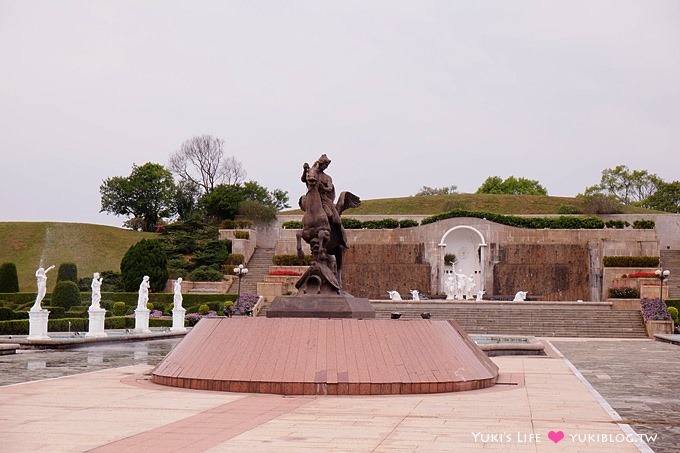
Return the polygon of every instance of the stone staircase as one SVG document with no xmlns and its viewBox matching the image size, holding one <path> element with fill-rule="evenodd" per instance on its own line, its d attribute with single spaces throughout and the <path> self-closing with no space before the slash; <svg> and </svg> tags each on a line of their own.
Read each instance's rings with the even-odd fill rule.
<svg viewBox="0 0 680 453">
<path fill-rule="evenodd" d="M 263 281 L 265 276 L 269 274 L 269 269 L 272 264 L 272 259 L 274 255 L 274 248 L 263 248 L 257 247 L 251 258 L 246 265 L 248 272 L 241 280 L 241 294 L 257 294 L 257 283 Z M 236 294 L 238 290 L 238 279 L 234 279 L 234 281 L 228 292 L 230 294 Z"/>
<path fill-rule="evenodd" d="M 664 269 L 670 270 L 670 278 L 663 284 L 668 285 L 669 299 L 680 299 L 680 250 L 662 250 L 660 254 Z"/>
<path fill-rule="evenodd" d="M 429 312 L 432 319 L 454 319 L 470 334 L 492 334 L 525 335 L 553 337 L 631 338 L 648 338 L 640 310 L 612 310 L 610 305 L 605 303 L 575 302 L 571 303 L 559 302 L 492 302 L 470 303 L 436 302 L 421 301 L 417 302 L 371 301 L 376 311 L 376 318 L 390 318 L 392 312 L 402 313 L 401 319 L 420 318 L 420 313 Z"/>
</svg>

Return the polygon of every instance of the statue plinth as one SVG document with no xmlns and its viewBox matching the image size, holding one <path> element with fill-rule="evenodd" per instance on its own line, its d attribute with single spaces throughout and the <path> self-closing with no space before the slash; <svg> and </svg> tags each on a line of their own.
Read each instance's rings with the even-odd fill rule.
<svg viewBox="0 0 680 453">
<path fill-rule="evenodd" d="M 150 310 L 145 308 L 139 308 L 135 310 L 135 333 L 150 333 L 149 324 Z"/>
<path fill-rule="evenodd" d="M 38 340 L 51 339 L 48 335 L 48 327 L 49 311 L 45 309 L 33 310 L 32 308 L 29 312 L 29 335 L 27 336 L 27 340 Z"/>
<path fill-rule="evenodd" d="M 84 336 L 89 337 L 106 337 L 107 335 L 104 328 L 106 310 L 101 308 L 94 308 L 92 307 L 88 309 L 89 319 L 88 333 Z"/>
<path fill-rule="evenodd" d="M 184 324 L 186 309 L 179 307 L 181 308 L 173 308 L 172 312 L 173 318 L 173 324 L 171 330 L 173 332 L 186 332 L 187 330 Z"/>
<path fill-rule="evenodd" d="M 369 300 L 365 298 L 357 298 L 347 294 L 306 294 L 295 296 L 282 296 L 276 297 L 267 310 L 266 317 L 271 318 L 338 318 L 375 319 L 375 311 Z"/>
</svg>

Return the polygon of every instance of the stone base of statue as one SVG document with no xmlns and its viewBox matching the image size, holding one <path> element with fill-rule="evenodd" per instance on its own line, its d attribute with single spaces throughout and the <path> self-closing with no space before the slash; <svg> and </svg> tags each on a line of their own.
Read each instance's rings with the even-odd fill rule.
<svg viewBox="0 0 680 453">
<path fill-rule="evenodd" d="M 266 314 L 267 318 L 338 318 L 375 319 L 375 310 L 368 299 L 355 297 L 348 294 L 335 295 L 323 294 L 306 294 L 294 296 L 282 296 L 276 297 L 267 310 Z"/>
<path fill-rule="evenodd" d="M 135 310 L 135 333 L 149 333 L 151 332 L 149 328 L 149 322 L 150 310 L 145 308 L 139 308 Z"/>
<path fill-rule="evenodd" d="M 84 336 L 89 337 L 107 337 L 104 327 L 105 316 L 106 310 L 101 308 L 91 308 L 88 310 L 89 316 L 89 322 L 88 333 Z"/>
<path fill-rule="evenodd" d="M 173 332 L 186 332 L 187 330 L 184 324 L 186 309 L 182 308 L 173 308 L 172 312 L 173 316 L 173 324 L 171 330 Z"/>
<path fill-rule="evenodd" d="M 42 340 L 51 338 L 47 335 L 48 329 L 48 325 L 49 311 L 45 309 L 35 310 L 29 311 L 29 334 L 27 338 L 29 340 Z"/>
</svg>

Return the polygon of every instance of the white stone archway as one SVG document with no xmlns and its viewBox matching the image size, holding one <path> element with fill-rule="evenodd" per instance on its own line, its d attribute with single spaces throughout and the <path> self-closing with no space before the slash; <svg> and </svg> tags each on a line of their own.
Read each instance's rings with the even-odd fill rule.
<svg viewBox="0 0 680 453">
<path fill-rule="evenodd" d="M 441 292 L 444 292 L 445 280 L 452 270 L 450 266 L 445 266 L 444 261 L 444 255 L 452 253 L 456 256 L 455 272 L 464 274 L 468 276 L 473 275 L 475 280 L 476 292 L 485 290 L 485 265 L 487 244 L 484 237 L 480 231 L 473 227 L 465 225 L 460 225 L 449 229 L 443 234 L 439 244 L 440 250 L 440 278 L 439 287 Z"/>
</svg>

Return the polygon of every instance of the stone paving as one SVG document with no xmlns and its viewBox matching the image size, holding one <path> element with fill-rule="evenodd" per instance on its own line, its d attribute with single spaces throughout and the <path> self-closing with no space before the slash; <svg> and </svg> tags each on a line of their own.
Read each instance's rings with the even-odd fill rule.
<svg viewBox="0 0 680 453">
<path fill-rule="evenodd" d="M 184 429 L 206 445 L 182 448 L 173 451 L 268 451 L 288 446 L 287 451 L 324 451 L 331 445 L 338 451 L 576 451 L 631 451 L 632 443 L 614 441 L 612 436 L 621 436 L 618 427 L 628 424 L 638 433 L 658 437 L 648 445 L 657 453 L 675 452 L 680 444 L 680 405 L 675 384 L 680 371 L 680 346 L 648 340 L 554 339 L 549 340 L 575 367 L 571 372 L 560 359 L 523 357 L 494 358 L 505 375 L 520 379 L 518 387 L 499 386 L 481 391 L 424 396 L 362 398 L 357 397 L 289 399 L 273 396 L 190 391 L 153 385 L 148 380 L 148 373 L 180 339 L 94 345 L 67 350 L 20 351 L 17 355 L 0 356 L 0 405 L 5 409 L 0 417 L 0 429 L 8 451 L 83 451 L 98 447 L 103 451 L 117 451 L 127 439 L 139 448 L 125 451 L 171 451 L 142 449 L 145 435 L 158 447 L 171 434 L 164 429 Z M 624 420 L 614 422 L 577 381 L 573 373 L 587 381 Z M 545 437 L 557 429 L 564 431 L 564 440 L 558 445 Z M 205 422 L 204 430 L 222 435 L 220 439 L 207 439 L 195 428 Z M 101 429 L 85 433 L 81 428 L 95 418 Z M 518 442 L 518 434 L 543 436 L 540 441 Z M 492 434 L 513 436 L 510 443 L 497 443 Z M 146 380 L 138 390 L 125 381 L 132 378 Z M 353 442 L 347 443 L 346 429 L 359 425 L 363 427 L 352 431 Z M 94 394 L 106 395 L 98 404 L 92 404 Z M 68 379 L 43 380 L 72 374 Z M 34 380 L 44 381 L 19 385 L 9 385 Z M 137 412 L 131 410 L 134 403 L 139 405 Z M 171 401 L 159 395 L 171 395 Z M 82 373 L 110 369 L 97 373 Z"/>
<path fill-rule="evenodd" d="M 574 340 L 564 341 L 552 340 L 552 344 L 572 363 L 587 380 L 637 433 L 659 436 L 652 445 L 655 452 L 660 453 L 678 452 L 680 443 L 680 400 L 677 382 L 680 375 L 680 346 L 668 343 L 646 340 Z"/>
</svg>

